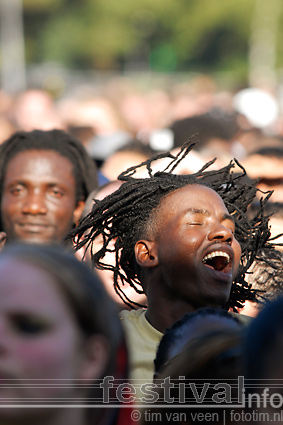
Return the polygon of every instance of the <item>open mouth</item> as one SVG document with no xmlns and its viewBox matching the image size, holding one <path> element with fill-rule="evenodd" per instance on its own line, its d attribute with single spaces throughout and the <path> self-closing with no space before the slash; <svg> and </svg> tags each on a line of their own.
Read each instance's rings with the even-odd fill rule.
<svg viewBox="0 0 283 425">
<path fill-rule="evenodd" d="M 226 272 L 230 271 L 231 267 L 230 265 L 231 259 L 229 254 L 225 252 L 221 251 L 215 251 L 206 255 L 202 260 L 203 264 L 217 271 Z"/>
</svg>

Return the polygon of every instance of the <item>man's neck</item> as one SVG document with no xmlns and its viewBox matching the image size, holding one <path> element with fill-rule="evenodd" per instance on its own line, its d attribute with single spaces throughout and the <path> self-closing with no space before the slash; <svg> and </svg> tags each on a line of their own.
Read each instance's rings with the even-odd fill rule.
<svg viewBox="0 0 283 425">
<path fill-rule="evenodd" d="M 146 313 L 146 318 L 151 325 L 160 332 L 164 333 L 167 328 L 171 327 L 173 323 L 182 318 L 187 313 L 193 312 L 197 309 L 190 304 L 184 302 L 180 300 L 179 302 L 175 301 L 168 305 L 160 303 L 160 304 L 155 302 L 151 303 L 148 300 L 148 307 Z"/>
</svg>

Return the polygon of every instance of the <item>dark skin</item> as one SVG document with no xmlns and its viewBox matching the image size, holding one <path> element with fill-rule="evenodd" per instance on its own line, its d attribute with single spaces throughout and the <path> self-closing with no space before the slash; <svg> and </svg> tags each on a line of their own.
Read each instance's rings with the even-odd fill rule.
<svg viewBox="0 0 283 425">
<path fill-rule="evenodd" d="M 62 239 L 72 228 L 73 224 L 77 223 L 84 207 L 84 200 L 77 202 L 76 197 L 76 183 L 73 171 L 73 166 L 69 159 L 52 150 L 33 150 L 20 151 L 8 162 L 3 185 L 1 204 L 1 215 L 3 227 L 7 237 L 7 242 L 20 241 L 30 243 L 61 243 Z"/>
<path fill-rule="evenodd" d="M 153 219 L 157 225 L 155 231 L 149 231 L 145 238 L 138 241 L 135 246 L 136 259 L 142 271 L 142 280 L 148 299 L 148 306 L 146 317 L 153 327 L 162 332 L 185 314 L 196 310 L 202 307 L 212 306 L 218 308 L 223 307 L 229 298 L 233 279 L 237 273 L 241 254 L 241 248 L 234 236 L 235 224 L 219 195 L 211 189 L 200 185 L 189 185 L 168 194 L 163 200 Z"/>
</svg>

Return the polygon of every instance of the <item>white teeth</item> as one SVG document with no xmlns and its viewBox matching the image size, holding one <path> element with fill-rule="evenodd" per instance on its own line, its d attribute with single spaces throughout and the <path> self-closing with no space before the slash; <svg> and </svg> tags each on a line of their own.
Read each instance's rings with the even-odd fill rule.
<svg viewBox="0 0 283 425">
<path fill-rule="evenodd" d="M 225 257 L 229 263 L 230 261 L 230 256 L 225 252 L 219 251 L 215 251 L 211 253 L 210 253 L 203 258 L 202 262 L 204 262 L 215 257 Z"/>
</svg>

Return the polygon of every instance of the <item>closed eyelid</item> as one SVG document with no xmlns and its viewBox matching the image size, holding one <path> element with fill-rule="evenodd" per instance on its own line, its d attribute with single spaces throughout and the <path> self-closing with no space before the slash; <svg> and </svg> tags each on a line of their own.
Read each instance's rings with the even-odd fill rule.
<svg viewBox="0 0 283 425">
<path fill-rule="evenodd" d="M 185 215 L 187 224 L 193 226 L 200 226 L 205 224 L 206 223 L 210 222 L 210 217 L 214 222 L 214 220 L 209 212 L 205 210 L 189 210 Z M 232 216 L 228 214 L 224 214 L 220 219 L 220 224 L 230 230 L 233 235 L 235 232 L 235 221 L 233 217 Z"/>
<path fill-rule="evenodd" d="M 211 217 L 211 213 L 207 210 L 203 209 L 195 209 L 191 208 L 186 211 L 185 216 L 194 217 Z M 235 220 L 233 216 L 229 214 L 224 214 L 221 218 L 221 222 L 226 221 L 226 220 L 230 222 L 231 222 L 232 225 L 235 226 Z"/>
</svg>

